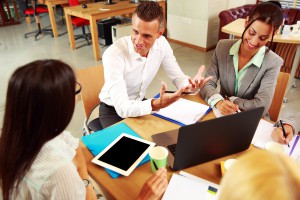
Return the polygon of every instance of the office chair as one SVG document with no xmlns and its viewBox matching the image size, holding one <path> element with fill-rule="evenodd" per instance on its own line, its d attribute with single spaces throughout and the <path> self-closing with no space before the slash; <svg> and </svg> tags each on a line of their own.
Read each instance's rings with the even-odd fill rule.
<svg viewBox="0 0 300 200">
<path fill-rule="evenodd" d="M 81 94 L 81 98 L 83 105 L 86 117 L 85 121 L 84 122 L 84 131 L 86 131 L 82 134 L 90 134 L 92 130 L 94 132 L 103 129 L 98 116 L 97 118 L 90 121 L 89 120 L 90 117 L 93 112 L 100 104 L 99 94 L 104 84 L 104 72 L 103 67 L 101 64 L 100 66 L 88 67 L 89 68 L 80 69 L 76 70 L 77 80 L 82 86 Z"/>
<path fill-rule="evenodd" d="M 40 6 L 37 6 L 37 0 L 32 0 L 32 8 L 26 8 L 25 11 L 24 11 L 26 15 L 33 15 L 35 19 L 37 26 L 38 29 L 36 30 L 31 32 L 25 33 L 24 37 L 27 38 L 28 38 L 29 35 L 35 35 L 35 41 L 38 41 L 37 36 L 41 34 L 50 34 L 53 38 L 53 33 L 52 29 L 41 28 L 40 18 L 39 14 L 44 13 L 48 13 L 48 9 L 44 7 Z"/>
<path fill-rule="evenodd" d="M 290 75 L 289 73 L 280 72 L 278 76 L 277 83 L 274 94 L 272 102 L 268 112 L 269 112 L 270 119 L 275 122 L 278 121 L 285 93 L 287 86 L 289 81 Z"/>
<path fill-rule="evenodd" d="M 82 34 L 80 35 L 75 35 L 75 40 L 77 40 L 81 38 L 84 38 L 86 41 L 88 46 L 89 45 L 92 43 L 90 42 L 91 38 L 91 34 L 85 32 L 85 26 L 90 25 L 90 21 L 82 18 L 76 17 L 72 17 L 71 20 L 73 26 L 76 27 L 82 27 Z M 77 0 L 68 0 L 70 6 L 75 6 L 79 5 L 79 1 Z"/>
</svg>

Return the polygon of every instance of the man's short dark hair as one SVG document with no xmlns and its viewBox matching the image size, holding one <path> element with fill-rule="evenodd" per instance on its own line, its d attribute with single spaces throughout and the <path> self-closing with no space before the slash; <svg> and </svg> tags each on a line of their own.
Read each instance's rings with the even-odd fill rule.
<svg viewBox="0 0 300 200">
<path fill-rule="evenodd" d="M 159 29 L 163 28 L 164 26 L 164 17 L 162 8 L 157 2 L 149 1 L 142 1 L 136 9 L 133 14 L 135 14 L 142 20 L 147 22 L 151 22 L 155 20 L 158 20 L 159 24 Z"/>
</svg>

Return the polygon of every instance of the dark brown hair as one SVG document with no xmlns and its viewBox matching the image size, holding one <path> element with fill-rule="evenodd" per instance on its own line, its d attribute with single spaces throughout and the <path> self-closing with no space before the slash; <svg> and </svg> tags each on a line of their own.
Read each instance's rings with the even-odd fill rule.
<svg viewBox="0 0 300 200">
<path fill-rule="evenodd" d="M 164 17 L 162 7 L 161 8 L 157 2 L 149 1 L 142 1 L 136 9 L 133 14 L 134 15 L 136 14 L 140 19 L 147 22 L 151 22 L 155 20 L 158 20 L 159 24 L 159 30 L 163 28 L 164 26 Z"/>
<path fill-rule="evenodd" d="M 19 68 L 14 72 L 9 81 L 7 93 L 4 119 L 2 133 L 0 139 L 0 185 L 2 189 L 3 200 L 9 200 L 15 186 L 19 185 L 26 173 L 30 168 L 43 145 L 48 141 L 59 135 L 66 127 L 69 123 L 73 115 L 75 103 L 75 85 L 76 81 L 74 73 L 70 66 L 58 60 L 38 60 L 25 65 Z"/>
<path fill-rule="evenodd" d="M 283 22 L 283 15 L 282 11 L 278 6 L 273 3 L 268 2 L 265 2 L 258 4 L 252 12 L 250 13 L 249 18 L 249 22 L 244 31 L 243 30 L 242 38 L 243 40 L 244 34 L 247 30 L 252 24 L 254 22 L 258 20 L 259 21 L 263 22 L 272 26 L 273 30 L 271 40 L 269 44 L 268 49 L 271 49 L 273 42 L 273 38 L 275 33 Z"/>
</svg>

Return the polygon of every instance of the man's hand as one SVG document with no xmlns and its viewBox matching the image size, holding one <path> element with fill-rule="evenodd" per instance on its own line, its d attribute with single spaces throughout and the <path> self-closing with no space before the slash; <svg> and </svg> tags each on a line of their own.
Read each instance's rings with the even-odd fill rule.
<svg viewBox="0 0 300 200">
<path fill-rule="evenodd" d="M 151 200 L 160 199 L 162 195 L 165 191 L 167 187 L 168 183 L 167 178 L 167 171 L 165 168 L 161 168 L 155 172 L 144 184 L 140 193 L 138 197 L 138 200 Z"/>
<path fill-rule="evenodd" d="M 184 87 L 173 93 L 165 93 L 167 87 L 166 83 L 162 81 L 162 83 L 161 81 L 162 86 L 160 94 L 160 98 L 158 99 L 153 99 L 151 103 L 152 107 L 152 110 L 155 111 L 168 106 L 176 101 L 180 99 L 180 98 L 183 94 L 182 93 L 187 91 L 189 87 L 189 86 Z"/>
<path fill-rule="evenodd" d="M 283 125 L 286 133 L 288 137 L 284 138 L 283 132 L 281 127 L 279 127 L 273 130 L 272 135 L 273 140 L 281 144 L 285 144 L 285 145 L 289 143 L 289 142 L 293 137 L 293 128 L 289 125 Z"/>
<path fill-rule="evenodd" d="M 207 82 L 213 78 L 212 76 L 208 77 L 204 79 L 204 76 L 202 76 L 203 70 L 204 72 L 205 66 L 203 65 L 202 64 L 198 71 L 196 75 L 195 75 L 193 79 L 190 78 L 189 81 L 190 85 L 189 88 L 189 92 L 193 92 L 197 91 L 203 87 Z"/>
<path fill-rule="evenodd" d="M 238 105 L 237 105 L 232 102 L 228 100 L 222 100 L 218 102 L 217 102 L 215 106 L 220 112 L 223 115 L 228 115 L 236 113 L 239 109 Z"/>
</svg>

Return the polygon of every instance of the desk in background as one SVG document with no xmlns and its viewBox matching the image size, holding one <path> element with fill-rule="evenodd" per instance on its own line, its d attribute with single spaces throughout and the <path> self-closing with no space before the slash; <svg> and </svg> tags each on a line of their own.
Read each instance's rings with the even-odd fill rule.
<svg viewBox="0 0 300 200">
<path fill-rule="evenodd" d="M 300 37 L 284 36 L 277 34 L 275 34 L 273 40 L 275 42 L 280 43 L 284 43 L 297 44 L 297 48 L 293 62 L 291 72 L 291 77 L 288 84 L 288 89 L 287 91 L 291 88 L 295 81 L 294 79 L 296 71 L 297 68 L 300 61 Z M 222 32 L 224 32 L 230 34 L 231 36 L 231 38 L 233 38 L 232 36 L 237 36 L 241 37 L 244 30 L 245 24 L 245 19 L 238 19 L 230 23 L 223 27 L 222 28 Z"/>
<path fill-rule="evenodd" d="M 133 13 L 136 8 L 138 4 L 131 3 L 128 1 L 114 1 L 117 3 L 110 5 L 104 5 L 104 2 L 93 3 L 87 4 L 88 8 L 82 8 L 82 6 L 76 6 L 68 7 L 64 8 L 69 39 L 70 44 L 73 51 L 76 47 L 74 36 L 74 32 L 73 27 L 71 21 L 71 16 L 74 16 L 86 19 L 90 21 L 90 25 L 91 29 L 90 28 L 92 39 L 92 43 L 94 56 L 97 61 L 101 59 L 99 43 L 98 34 L 97 20 L 126 14 Z M 158 1 L 163 10 L 165 17 L 165 1 Z M 56 0 L 45 0 L 48 1 L 58 1 Z M 105 9 L 101 11 L 99 9 Z"/>
<path fill-rule="evenodd" d="M 68 0 L 39 0 L 37 1 L 41 4 L 47 5 L 47 8 L 49 13 L 49 17 L 53 34 L 54 37 L 58 37 L 58 33 L 56 23 L 54 12 L 55 6 L 58 5 L 69 5 Z M 85 2 L 85 0 L 79 0 L 79 2 Z"/>
<path fill-rule="evenodd" d="M 91 161 L 94 157 L 84 144 L 82 142 L 81 145 L 86 162 L 89 174 L 97 183 L 101 188 L 104 195 L 107 199 L 116 199 L 129 200 L 136 199 L 144 183 L 152 174 L 150 162 L 136 168 L 128 177 L 122 176 L 118 178 L 114 179 L 101 167 L 94 164 Z M 175 124 L 152 115 L 142 116 L 144 117 L 129 118 L 122 120 L 144 139 L 152 141 L 151 135 L 179 128 L 179 126 Z M 201 164 L 182 170 L 215 183 L 219 184 L 221 178 L 220 161 L 226 160 L 230 158 L 235 158 L 245 152 L 259 150 L 251 145 L 248 150 Z M 191 96 L 187 95 L 186 98 L 187 99 L 206 104 L 204 100 L 199 95 Z M 212 111 L 202 120 L 214 119 L 215 117 Z M 168 174 L 169 181 L 174 171 L 173 171 L 167 166 Z"/>
</svg>

